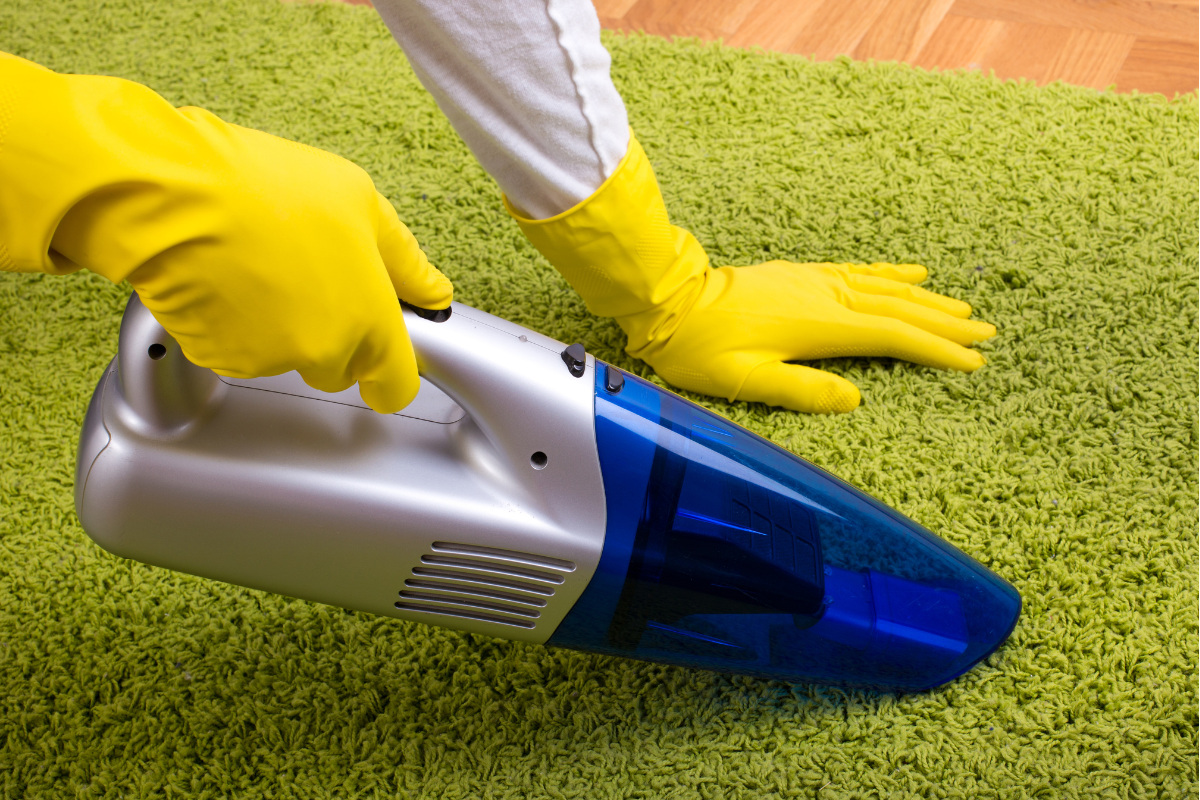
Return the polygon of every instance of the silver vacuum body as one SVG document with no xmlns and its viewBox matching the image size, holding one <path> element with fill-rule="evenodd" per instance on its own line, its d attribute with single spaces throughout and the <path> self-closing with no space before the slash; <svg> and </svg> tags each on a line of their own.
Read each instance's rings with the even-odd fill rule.
<svg viewBox="0 0 1200 800">
<path fill-rule="evenodd" d="M 134 294 L 123 316 L 118 355 L 104 372 L 88 408 L 79 447 L 74 502 L 84 530 L 113 554 L 179 571 L 313 601 L 509 639 L 545 643 L 587 586 L 603 551 L 607 513 L 594 423 L 594 358 L 573 371 L 563 359 L 564 344 L 459 303 L 444 323 L 403 311 L 423 378 L 417 400 L 396 415 L 379 415 L 360 402 L 356 387 L 331 395 L 309 388 L 296 373 L 253 380 L 228 379 L 191 363 Z"/>
</svg>

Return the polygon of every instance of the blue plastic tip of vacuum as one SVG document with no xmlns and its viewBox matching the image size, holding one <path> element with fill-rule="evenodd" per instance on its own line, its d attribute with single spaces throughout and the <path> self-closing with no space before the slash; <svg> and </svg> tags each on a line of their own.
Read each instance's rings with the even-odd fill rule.
<svg viewBox="0 0 1200 800">
<path fill-rule="evenodd" d="M 601 561 L 586 591 L 547 643 L 634 658 L 784 680 L 903 691 L 925 690 L 952 680 L 992 653 L 1010 634 L 1020 613 L 1021 598 L 1011 585 L 974 560 L 899 513 L 817 467 L 722 418 L 632 375 L 614 392 L 604 369 L 596 370 L 596 434 L 607 500 L 608 523 Z"/>
</svg>

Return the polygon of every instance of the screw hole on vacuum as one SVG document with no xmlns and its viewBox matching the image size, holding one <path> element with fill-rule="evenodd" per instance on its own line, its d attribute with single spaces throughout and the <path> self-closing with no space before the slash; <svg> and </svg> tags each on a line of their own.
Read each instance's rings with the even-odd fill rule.
<svg viewBox="0 0 1200 800">
<path fill-rule="evenodd" d="M 148 356 L 153 360 L 159 360 L 166 355 L 166 347 L 162 344 L 156 343 L 149 346 L 148 351 Z"/>
<path fill-rule="evenodd" d="M 530 460 L 531 466 L 536 470 L 544 469 L 548 463 L 548 457 L 543 451 L 538 451 L 533 453 Z"/>
</svg>

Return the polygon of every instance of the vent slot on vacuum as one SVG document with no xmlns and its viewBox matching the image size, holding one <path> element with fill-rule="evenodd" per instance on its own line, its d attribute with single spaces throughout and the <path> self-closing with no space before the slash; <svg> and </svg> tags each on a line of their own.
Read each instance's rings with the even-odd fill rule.
<svg viewBox="0 0 1200 800">
<path fill-rule="evenodd" d="M 401 610 L 456 617 L 529 629 L 533 629 L 555 591 L 577 567 L 574 562 L 529 553 L 482 546 L 437 541 L 432 544 L 431 552 L 421 557 L 421 565 L 414 567 L 394 607 Z"/>
</svg>

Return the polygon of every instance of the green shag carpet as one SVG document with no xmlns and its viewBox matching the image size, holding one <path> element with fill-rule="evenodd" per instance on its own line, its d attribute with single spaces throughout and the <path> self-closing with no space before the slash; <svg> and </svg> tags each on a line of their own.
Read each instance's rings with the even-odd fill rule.
<svg viewBox="0 0 1200 800">
<path fill-rule="evenodd" d="M 119 315 L 129 290 L 89 275 L 0 277 L 0 789 L 4 797 L 841 798 L 1196 797 L 1197 780 L 1197 101 L 998 81 L 978 74 L 932 74 L 902 66 L 830 63 L 648 37 L 608 37 L 616 78 L 678 222 L 692 229 L 718 263 L 748 264 L 768 259 L 919 262 L 930 266 L 929 288 L 966 300 L 1000 329 L 978 374 L 951 374 L 875 358 L 823 363 L 861 386 L 866 404 L 850 415 L 814 418 L 748 404 L 703 403 L 863 487 L 1013 581 L 1024 597 L 1024 613 L 1009 643 L 951 686 L 901 697 L 770 682 L 508 643 L 310 604 L 119 560 L 96 547 L 79 528 L 71 503 L 75 437 L 92 388 L 115 349 Z M 0 5 L 0 47 L 61 71 L 114 74 L 147 83 L 174 103 L 205 106 L 228 119 L 338 152 L 366 167 L 465 301 L 647 374 L 623 354 L 616 325 L 590 317 L 562 279 L 537 256 L 502 210 L 498 192 L 443 119 L 371 9 L 326 5 L 281 5 L 269 0 L 10 0 Z"/>
</svg>

